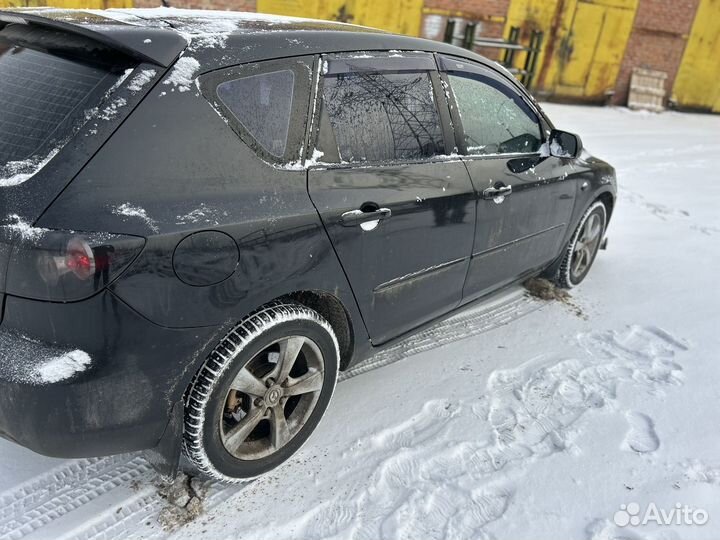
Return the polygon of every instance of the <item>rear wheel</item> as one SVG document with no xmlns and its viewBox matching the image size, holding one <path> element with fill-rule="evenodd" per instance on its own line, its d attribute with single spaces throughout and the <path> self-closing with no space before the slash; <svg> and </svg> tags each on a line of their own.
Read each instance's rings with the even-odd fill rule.
<svg viewBox="0 0 720 540">
<path fill-rule="evenodd" d="M 564 288 L 571 288 L 579 284 L 587 275 L 600 247 L 605 231 L 607 219 L 607 214 L 605 206 L 602 202 L 596 201 L 588 209 L 583 216 L 567 247 L 556 278 L 558 285 Z"/>
<path fill-rule="evenodd" d="M 299 449 L 319 423 L 328 405 L 336 382 L 339 356 L 337 340 L 329 323 L 313 310 L 296 304 L 274 304 L 248 317 L 226 336 L 213 351 L 195 377 L 186 395 L 184 438 L 185 455 L 205 474 L 218 479 L 231 482 L 258 476 L 280 465 Z"/>
</svg>

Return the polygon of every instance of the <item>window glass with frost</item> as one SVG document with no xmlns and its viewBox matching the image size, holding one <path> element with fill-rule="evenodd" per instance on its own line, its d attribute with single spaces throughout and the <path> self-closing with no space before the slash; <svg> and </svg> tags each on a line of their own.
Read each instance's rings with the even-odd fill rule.
<svg viewBox="0 0 720 540">
<path fill-rule="evenodd" d="M 470 155 L 479 155 L 517 153 L 531 153 L 539 150 L 542 140 L 541 129 L 537 118 L 530 108 L 515 93 L 492 79 L 476 75 L 462 75 L 450 73 L 449 80 L 461 118 L 467 150 Z"/>
<path fill-rule="evenodd" d="M 423 159 L 444 153 L 444 144 L 439 114 L 435 102 L 431 80 L 428 72 L 358 72 L 325 75 L 323 87 L 323 104 L 321 114 L 321 131 L 324 120 L 329 120 L 334 148 L 322 148 L 326 155 L 333 155 L 337 149 L 339 160 L 347 162 L 370 162 Z"/>
<path fill-rule="evenodd" d="M 249 76 L 220 84 L 217 89 L 217 94 L 220 99 L 246 131 L 269 153 L 277 157 L 283 157 L 286 149 L 293 101 L 294 73 L 288 69 L 273 72 Z"/>
<path fill-rule="evenodd" d="M 5 45 L 0 40 L 0 178 L 7 178 L 12 173 L 25 172 L 52 150 L 62 145 L 87 118 L 87 111 L 98 104 L 109 86 L 118 79 L 118 75 L 111 75 L 110 68 L 19 46 Z"/>
</svg>

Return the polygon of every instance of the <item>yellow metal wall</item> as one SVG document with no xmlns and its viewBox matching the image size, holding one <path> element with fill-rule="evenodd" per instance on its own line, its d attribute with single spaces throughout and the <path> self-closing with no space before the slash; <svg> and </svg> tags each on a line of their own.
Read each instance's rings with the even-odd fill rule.
<svg viewBox="0 0 720 540">
<path fill-rule="evenodd" d="M 374 27 L 398 33 L 415 36 L 420 35 L 420 29 L 424 0 L 397 0 L 393 1 L 383 0 L 257 0 L 257 11 L 283 15 L 347 21 L 356 24 Z"/>
<path fill-rule="evenodd" d="M 133 7 L 133 0 L 0 0 L 0 8 L 40 7 L 49 6 L 49 7 L 68 8 L 97 9 L 112 8 L 129 8 Z"/>
<path fill-rule="evenodd" d="M 407 35 L 416 36 L 420 35 L 422 12 L 424 4 L 424 0 L 398 0 L 392 1 L 384 0 L 354 0 L 353 23 L 369 26 Z"/>
<path fill-rule="evenodd" d="M 539 74 L 546 62 L 546 56 L 553 40 L 552 30 L 559 7 L 559 0 L 511 0 L 506 20 L 504 35 L 508 36 L 511 27 L 521 27 L 521 41 L 527 45 L 532 31 L 536 30 L 544 33 L 543 45 L 537 61 L 535 75 L 532 84 L 536 87 L 542 83 Z M 524 55 L 518 54 L 515 62 L 517 67 L 521 67 L 525 59 Z"/>
<path fill-rule="evenodd" d="M 614 88 L 637 8 L 638 0 L 511 0 L 505 34 L 514 25 L 522 28 L 521 36 L 527 39 L 532 29 L 544 32 L 544 47 L 538 60 L 534 84 L 537 89 L 558 96 L 597 100 L 603 99 L 605 92 Z"/>
<path fill-rule="evenodd" d="M 720 112 L 720 0 L 701 0 L 686 47 L 681 65 L 674 84 L 673 95 L 676 100 L 681 106 L 701 108 Z"/>
<path fill-rule="evenodd" d="M 343 2 L 341 1 L 335 2 L 331 0 L 257 0 L 257 11 L 260 12 L 299 17 L 321 18 L 317 15 L 321 12 L 329 13 L 338 12 Z"/>
</svg>

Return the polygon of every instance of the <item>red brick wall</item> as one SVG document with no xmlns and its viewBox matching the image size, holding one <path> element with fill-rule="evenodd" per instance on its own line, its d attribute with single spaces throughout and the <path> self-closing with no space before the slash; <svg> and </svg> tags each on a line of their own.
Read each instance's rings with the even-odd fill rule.
<svg viewBox="0 0 720 540">
<path fill-rule="evenodd" d="M 626 104 L 629 91 L 630 78 L 634 67 L 640 67 L 667 72 L 668 76 L 666 80 L 666 91 L 669 98 L 677 74 L 699 2 L 699 0 L 640 0 L 632 32 L 627 45 L 616 84 L 613 104 Z"/>
<path fill-rule="evenodd" d="M 475 14 L 479 16 L 496 16 L 505 17 L 511 0 L 426 0 L 425 7 L 431 9 L 458 11 Z"/>
<path fill-rule="evenodd" d="M 421 31 L 421 36 L 433 39 L 442 40 L 444 36 L 444 31 L 447 20 L 446 14 L 450 14 L 456 17 L 460 16 L 466 20 L 478 22 L 479 28 L 475 36 L 480 37 L 498 38 L 503 37 L 504 22 L 508 9 L 511 0 L 425 0 L 425 7 L 426 13 Z M 493 58 L 497 57 L 497 50 L 493 49 L 477 50 L 481 53 Z M 426 23 L 429 19 L 434 19 L 432 26 Z M 436 19 L 442 17 L 441 22 Z"/>
</svg>

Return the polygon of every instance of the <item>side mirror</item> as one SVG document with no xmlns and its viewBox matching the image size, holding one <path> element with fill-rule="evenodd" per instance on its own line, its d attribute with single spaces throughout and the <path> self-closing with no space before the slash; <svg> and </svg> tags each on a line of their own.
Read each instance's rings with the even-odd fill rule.
<svg viewBox="0 0 720 540">
<path fill-rule="evenodd" d="M 549 151 L 551 156 L 562 158 L 576 158 L 580 156 L 583 147 L 582 142 L 579 136 L 568 132 L 557 130 L 553 130 L 550 135 L 549 142 Z"/>
</svg>

